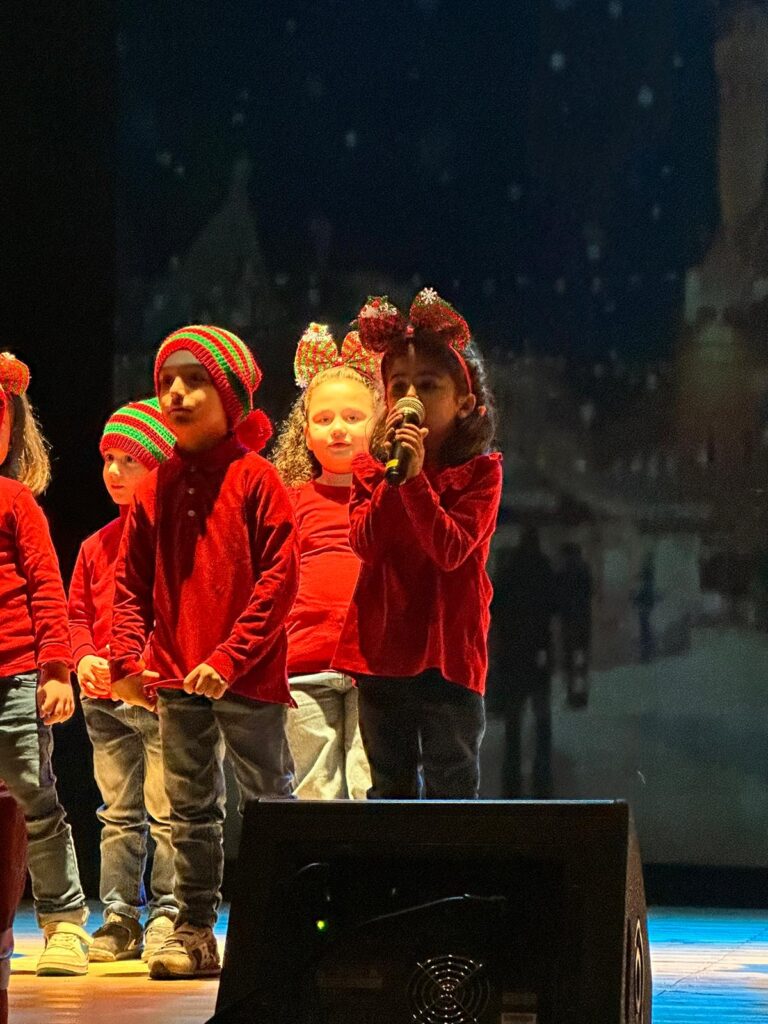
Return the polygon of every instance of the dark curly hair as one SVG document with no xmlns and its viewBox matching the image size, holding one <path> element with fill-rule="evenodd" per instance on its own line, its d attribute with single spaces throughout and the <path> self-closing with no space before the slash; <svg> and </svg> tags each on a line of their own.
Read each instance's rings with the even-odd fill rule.
<svg viewBox="0 0 768 1024">
<path fill-rule="evenodd" d="M 473 392 L 477 399 L 475 407 L 469 415 L 456 421 L 455 428 L 445 440 L 440 451 L 440 464 L 445 467 L 459 465 L 478 455 L 492 451 L 496 430 L 496 412 L 482 357 L 473 341 L 461 352 L 468 370 Z M 410 343 L 420 353 L 450 375 L 456 387 L 458 395 L 462 397 L 468 393 L 467 382 L 459 361 L 442 336 L 429 332 L 416 330 L 413 335 L 398 342 L 384 354 L 381 367 L 385 396 L 390 369 L 394 360 L 407 355 Z M 384 459 L 385 423 L 388 411 L 385 407 L 373 427 L 370 450 L 377 458 Z"/>
</svg>

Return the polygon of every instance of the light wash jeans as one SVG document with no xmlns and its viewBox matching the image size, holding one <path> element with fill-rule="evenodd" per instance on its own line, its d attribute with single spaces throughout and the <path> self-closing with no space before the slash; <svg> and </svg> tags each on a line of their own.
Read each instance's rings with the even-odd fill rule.
<svg viewBox="0 0 768 1024">
<path fill-rule="evenodd" d="M 115 912 L 138 920 L 146 910 L 148 922 L 159 915 L 175 918 L 178 909 L 173 894 L 174 853 L 171 841 L 170 807 L 165 789 L 158 717 L 149 710 L 118 701 L 83 697 L 82 704 L 87 729 L 93 748 L 94 774 L 103 802 L 97 813 L 102 824 L 101 841 L 100 899 L 104 908 L 104 918 Z M 150 833 L 155 845 L 148 901 L 145 880 Z"/>
<path fill-rule="evenodd" d="M 298 707 L 288 710 L 287 733 L 296 768 L 296 796 L 302 799 L 365 799 L 371 784 L 370 770 L 363 745 L 358 718 L 358 691 L 350 677 L 333 670 L 309 675 L 295 676 L 290 679 L 291 692 Z"/>
<path fill-rule="evenodd" d="M 30 672 L 8 677 L 0 677 L 0 776 L 25 816 L 28 838 L 28 865 L 38 922 L 41 927 L 51 922 L 66 921 L 83 926 L 89 915 L 80 881 L 75 850 L 65 812 L 59 801 L 52 765 L 53 738 L 51 728 L 43 724 L 37 711 L 37 672 Z"/>
<path fill-rule="evenodd" d="M 172 839 L 175 851 L 175 893 L 179 908 L 178 924 L 189 923 L 197 927 L 214 926 L 220 904 L 224 862 L 223 829 L 226 796 L 223 763 L 225 749 L 232 765 L 239 791 L 239 809 L 241 813 L 246 802 L 261 797 L 290 797 L 293 786 L 293 764 L 285 733 L 286 706 L 278 704 L 264 703 L 229 694 L 216 701 L 177 690 L 159 690 L 158 709 L 166 788 L 170 802 Z"/>
</svg>

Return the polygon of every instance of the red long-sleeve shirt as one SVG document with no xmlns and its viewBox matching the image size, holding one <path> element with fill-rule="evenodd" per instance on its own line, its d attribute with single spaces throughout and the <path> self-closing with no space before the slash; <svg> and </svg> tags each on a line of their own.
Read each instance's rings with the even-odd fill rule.
<svg viewBox="0 0 768 1024">
<path fill-rule="evenodd" d="M 384 482 L 384 467 L 368 455 L 358 455 L 353 462 L 353 485 L 350 506 L 350 542 L 363 564 L 334 660 L 334 667 L 351 675 L 414 676 L 430 668 L 438 669 L 445 679 L 483 694 L 487 670 L 487 645 L 492 587 L 485 568 L 497 517 L 502 485 L 501 456 L 497 453 L 477 456 L 461 466 L 421 473 L 397 488 Z"/>
<path fill-rule="evenodd" d="M 300 537 L 300 578 L 297 596 L 287 621 L 289 675 L 300 675 L 321 672 L 330 668 L 360 570 L 360 561 L 349 544 L 349 504 L 351 491 L 349 487 L 329 486 L 313 480 L 290 492 Z"/>
<path fill-rule="evenodd" d="M 87 538 L 81 545 L 71 579 L 68 600 L 69 623 L 75 669 L 85 655 L 96 655 L 107 659 L 109 652 L 113 604 L 115 588 L 115 568 L 124 524 L 127 516 L 128 506 L 121 506 L 120 516 Z"/>
<path fill-rule="evenodd" d="M 287 682 L 285 619 L 295 597 L 298 578 L 298 542 L 289 496 L 273 467 L 260 456 L 244 448 L 230 435 L 206 453 L 188 453 L 179 451 L 141 481 L 126 521 L 116 567 L 110 666 L 114 681 L 143 667 L 142 653 L 150 633 L 146 667 L 160 674 L 161 679 L 182 679 L 201 662 L 209 663 L 228 683 L 231 692 L 267 702 L 291 703 Z"/>
<path fill-rule="evenodd" d="M 57 660 L 71 666 L 72 658 L 68 625 L 66 600 L 58 562 L 44 514 L 29 489 L 19 482 L 0 476 L 0 676 L 8 676 L 30 671 Z"/>
</svg>

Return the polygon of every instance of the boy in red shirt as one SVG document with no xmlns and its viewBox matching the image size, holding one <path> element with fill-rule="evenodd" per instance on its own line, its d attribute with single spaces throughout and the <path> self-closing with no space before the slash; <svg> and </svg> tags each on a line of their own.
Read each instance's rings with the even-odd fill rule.
<svg viewBox="0 0 768 1024">
<path fill-rule="evenodd" d="M 90 962 L 103 962 L 150 957 L 173 930 L 177 909 L 173 893 L 173 850 L 171 842 L 170 811 L 164 783 L 158 719 L 152 710 L 112 698 L 108 660 L 115 581 L 115 564 L 128 509 L 138 484 L 149 472 L 172 455 L 175 438 L 162 419 L 157 398 L 122 405 L 106 422 L 100 446 L 104 482 L 121 515 L 82 542 L 69 590 L 69 616 L 74 662 L 80 687 L 83 712 L 93 751 L 94 772 L 103 802 L 97 814 L 102 824 L 101 842 L 100 895 L 104 910 L 104 921 L 95 933 L 89 953 Z M 156 843 L 148 901 L 144 882 L 149 832 Z M 144 910 L 148 919 L 144 930 L 139 921 Z"/>
<path fill-rule="evenodd" d="M 152 978 L 212 976 L 221 968 L 212 927 L 216 919 L 223 871 L 224 747 L 230 756 L 243 803 L 260 796 L 290 796 L 294 772 L 284 730 L 288 703 L 285 621 L 298 583 L 298 544 L 289 497 L 273 466 L 239 441 L 246 429 L 256 437 L 265 417 L 252 411 L 252 396 L 262 376 L 249 348 L 232 333 L 218 327 L 190 326 L 174 332 L 161 345 L 155 363 L 155 383 L 164 418 L 178 440 L 173 457 L 141 482 L 126 522 L 117 566 L 110 666 L 114 692 L 126 693 L 137 686 L 156 687 L 166 785 L 170 801 L 179 914 L 176 929 L 149 962 Z"/>
</svg>

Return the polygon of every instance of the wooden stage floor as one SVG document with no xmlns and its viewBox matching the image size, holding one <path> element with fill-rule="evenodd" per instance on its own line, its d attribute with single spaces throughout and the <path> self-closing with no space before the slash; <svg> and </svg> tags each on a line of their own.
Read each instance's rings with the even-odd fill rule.
<svg viewBox="0 0 768 1024">
<path fill-rule="evenodd" d="M 768 1020 L 768 912 L 670 909 L 651 909 L 649 920 L 654 979 L 653 1024 L 732 1024 Z M 10 1002 L 10 1024 L 93 1024 L 104 1021 L 116 1024 L 203 1024 L 214 1012 L 216 981 L 149 982 L 144 965 L 136 961 L 110 965 L 94 965 L 85 979 L 36 978 L 34 968 L 41 944 L 30 907 L 25 904 L 17 920 L 17 951 L 13 961 Z M 223 949 L 227 917 L 224 913 L 216 930 Z"/>
</svg>

